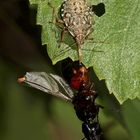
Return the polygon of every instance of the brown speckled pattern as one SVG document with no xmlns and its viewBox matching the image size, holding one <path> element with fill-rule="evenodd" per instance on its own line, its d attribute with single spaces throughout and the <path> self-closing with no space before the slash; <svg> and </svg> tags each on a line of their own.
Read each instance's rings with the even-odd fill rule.
<svg viewBox="0 0 140 140">
<path fill-rule="evenodd" d="M 88 36 L 91 31 L 92 31 L 93 19 L 92 20 L 93 12 L 92 12 L 90 7 L 87 3 L 86 0 L 65 0 L 62 5 L 60 10 L 62 19 L 63 20 L 65 25 L 70 33 L 75 39 L 77 44 L 79 45 L 83 44 L 86 36 Z"/>
</svg>

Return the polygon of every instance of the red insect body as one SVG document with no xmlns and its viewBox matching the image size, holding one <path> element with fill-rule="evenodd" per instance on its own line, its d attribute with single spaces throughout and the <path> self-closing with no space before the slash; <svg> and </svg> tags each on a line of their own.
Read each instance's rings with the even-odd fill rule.
<svg viewBox="0 0 140 140">
<path fill-rule="evenodd" d="M 81 68 L 73 68 L 73 73 L 72 77 L 70 81 L 70 86 L 74 89 L 78 90 L 82 84 L 87 84 L 85 83 L 89 82 L 88 69 L 85 69 L 87 68 L 83 65 L 81 66 L 79 67 Z"/>
</svg>

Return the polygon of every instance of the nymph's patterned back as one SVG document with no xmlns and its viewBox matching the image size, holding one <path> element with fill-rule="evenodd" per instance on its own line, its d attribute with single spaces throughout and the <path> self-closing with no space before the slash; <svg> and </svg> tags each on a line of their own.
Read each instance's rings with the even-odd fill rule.
<svg viewBox="0 0 140 140">
<path fill-rule="evenodd" d="M 65 0 L 62 5 L 60 10 L 62 19 L 64 21 L 65 25 L 70 33 L 75 39 L 77 44 L 79 45 L 83 44 L 86 36 L 92 31 L 93 20 L 92 18 L 93 14 L 92 10 L 88 4 L 87 4 L 86 0 Z"/>
</svg>

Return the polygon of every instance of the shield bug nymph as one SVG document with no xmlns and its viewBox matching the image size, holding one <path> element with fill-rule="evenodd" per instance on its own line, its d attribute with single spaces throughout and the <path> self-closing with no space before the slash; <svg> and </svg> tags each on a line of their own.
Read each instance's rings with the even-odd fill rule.
<svg viewBox="0 0 140 140">
<path fill-rule="evenodd" d="M 105 12 L 105 7 L 103 3 L 101 3 L 97 5 L 89 5 L 86 0 L 65 0 L 62 4 L 60 9 L 61 17 L 66 27 L 66 28 L 69 32 L 74 38 L 76 42 L 78 49 L 79 60 L 81 60 L 81 55 L 82 55 L 80 50 L 81 46 L 84 42 L 86 37 L 93 31 L 93 26 L 94 22 L 93 17 L 94 12 L 97 16 L 100 16 L 104 14 Z"/>
<path fill-rule="evenodd" d="M 75 40 L 77 46 L 78 58 L 79 56 L 79 61 L 81 61 L 81 57 L 82 55 L 81 50 L 81 46 L 84 42 L 86 38 L 93 30 L 93 26 L 94 22 L 93 15 L 95 14 L 98 16 L 100 16 L 104 14 L 105 12 L 104 8 L 104 4 L 102 3 L 101 3 L 97 5 L 91 5 L 87 3 L 87 0 L 65 0 L 62 4 L 60 8 L 61 23 L 65 24 L 64 25 L 64 27 L 61 38 L 61 41 L 63 41 L 64 31 L 66 30 L 72 35 Z"/>
<path fill-rule="evenodd" d="M 72 36 L 75 38 L 77 45 L 80 45 L 84 43 L 84 40 L 87 35 L 93 30 L 91 29 L 93 24 L 92 16 L 93 14 L 92 9 L 88 5 L 86 1 L 87 0 L 67 0 L 65 1 L 64 1 L 61 7 L 60 11 L 62 20 L 63 20 L 65 25 Z"/>
</svg>

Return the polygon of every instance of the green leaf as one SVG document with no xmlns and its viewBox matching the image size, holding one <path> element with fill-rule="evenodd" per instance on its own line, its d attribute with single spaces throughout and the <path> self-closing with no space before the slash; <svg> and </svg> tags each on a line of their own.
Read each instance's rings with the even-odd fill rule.
<svg viewBox="0 0 140 140">
<path fill-rule="evenodd" d="M 106 7 L 106 11 L 105 15 L 100 18 L 94 17 L 95 21 L 94 28 L 94 32 L 90 36 L 94 38 L 94 41 L 85 40 L 83 47 L 82 45 L 83 63 L 88 67 L 93 66 L 96 73 L 100 79 L 106 79 L 106 84 L 110 92 L 113 93 L 120 103 L 122 103 L 129 98 L 133 99 L 137 97 L 140 99 L 140 62 L 139 64 L 140 58 L 140 51 L 139 47 L 140 41 L 140 0 L 122 0 L 124 1 L 116 0 L 111 0 L 109 1 L 105 0 L 104 3 Z M 55 8 L 56 14 L 59 18 L 59 8 L 62 4 L 62 0 L 48 0 L 42 1 L 36 0 L 30 0 L 31 4 L 38 4 L 37 17 L 37 24 L 42 25 L 42 44 L 47 44 L 47 51 L 53 63 L 54 64 L 59 61 L 69 57 L 73 60 L 78 59 L 77 55 L 76 46 L 72 45 L 74 41 L 70 34 L 65 34 L 65 39 L 63 44 L 58 48 L 61 36 L 62 29 L 50 22 L 54 18 L 53 10 L 48 4 L 49 1 Z M 101 3 L 94 0 L 90 0 L 90 4 L 94 4 Z"/>
</svg>

